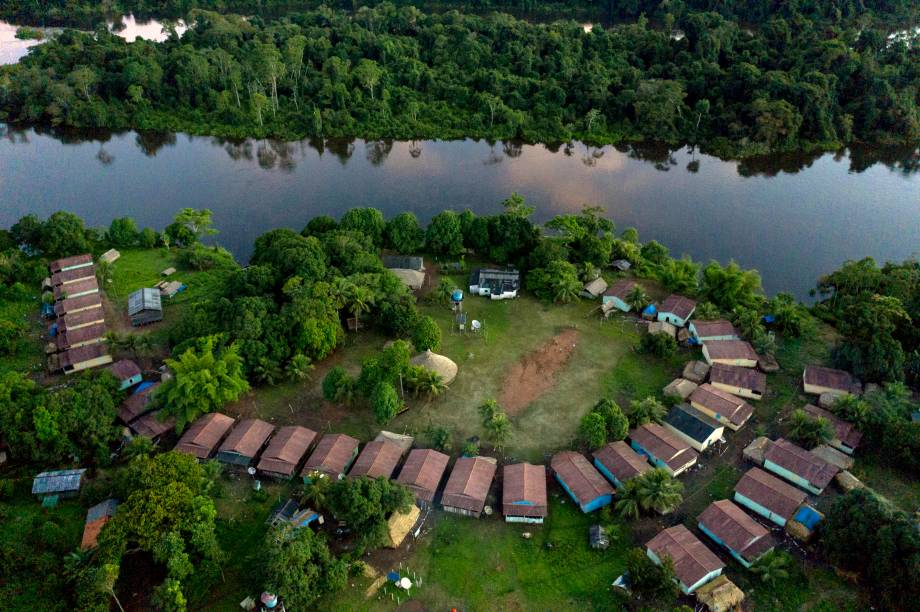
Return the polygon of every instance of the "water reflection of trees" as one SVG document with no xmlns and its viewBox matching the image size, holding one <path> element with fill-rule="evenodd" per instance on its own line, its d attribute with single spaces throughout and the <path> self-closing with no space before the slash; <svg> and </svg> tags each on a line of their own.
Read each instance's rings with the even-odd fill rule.
<svg viewBox="0 0 920 612">
<path fill-rule="evenodd" d="M 176 142 L 176 134 L 168 132 L 138 132 L 135 136 L 135 141 L 139 149 L 148 157 L 154 157 L 164 146 L 175 146 Z"/>
<path fill-rule="evenodd" d="M 379 166 L 383 164 L 393 149 L 393 140 L 375 140 L 365 142 L 366 159 L 374 166 Z"/>
</svg>

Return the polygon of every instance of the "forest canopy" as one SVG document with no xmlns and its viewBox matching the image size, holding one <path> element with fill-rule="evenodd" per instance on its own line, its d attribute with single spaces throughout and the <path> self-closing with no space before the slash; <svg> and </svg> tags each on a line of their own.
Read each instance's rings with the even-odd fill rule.
<svg viewBox="0 0 920 612">
<path fill-rule="evenodd" d="M 35 50 L 18 64 L 0 68 L 0 120 L 72 127 L 180 131 L 231 136 L 410 138 L 477 137 L 557 142 L 578 138 L 594 142 L 645 140 L 699 144 L 722 155 L 751 155 L 775 150 L 831 148 L 850 142 L 911 143 L 920 138 L 920 52 L 914 40 L 889 39 L 885 30 L 851 27 L 844 22 L 813 20 L 801 13 L 777 12 L 752 30 L 715 12 L 684 11 L 665 20 L 665 27 L 653 28 L 643 16 L 634 23 L 585 31 L 576 22 L 533 24 L 505 15 L 424 14 L 413 8 L 383 4 L 353 13 L 322 8 L 270 22 L 194 10 L 190 29 L 180 37 L 174 32 L 162 44 L 141 40 L 129 43 L 102 28 L 91 34 L 68 30 Z"/>
</svg>

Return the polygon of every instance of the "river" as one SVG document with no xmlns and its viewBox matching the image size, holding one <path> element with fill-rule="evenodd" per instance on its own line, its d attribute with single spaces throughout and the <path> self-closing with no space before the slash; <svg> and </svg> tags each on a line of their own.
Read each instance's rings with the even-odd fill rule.
<svg viewBox="0 0 920 612">
<path fill-rule="evenodd" d="M 603 206 L 620 229 L 634 225 L 643 240 L 655 239 L 699 261 L 736 259 L 742 266 L 760 269 L 766 292 L 790 291 L 805 300 L 816 279 L 848 259 L 872 256 L 879 260 L 902 260 L 920 252 L 920 150 L 860 150 L 836 155 L 794 156 L 741 163 L 723 161 L 682 148 L 589 147 L 583 144 L 555 147 L 474 141 L 284 143 L 252 140 L 238 143 L 184 135 L 142 135 L 130 132 L 87 139 L 0 127 L 0 226 L 7 227 L 27 212 L 45 216 L 59 209 L 75 212 L 92 225 L 107 225 L 113 217 L 130 215 L 141 225 L 163 228 L 181 207 L 211 208 L 220 233 L 216 240 L 245 262 L 257 235 L 280 225 L 299 229 L 315 214 L 339 215 L 351 206 L 375 206 L 389 216 L 408 209 L 425 222 L 442 209 L 470 209 L 483 214 L 500 212 L 500 202 L 515 190 L 536 207 L 535 220 L 542 222 L 559 213 L 575 213 L 585 204 Z"/>
</svg>

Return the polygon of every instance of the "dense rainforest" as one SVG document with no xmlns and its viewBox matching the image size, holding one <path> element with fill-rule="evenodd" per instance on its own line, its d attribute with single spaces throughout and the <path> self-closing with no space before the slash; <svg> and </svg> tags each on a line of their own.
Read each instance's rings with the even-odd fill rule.
<svg viewBox="0 0 920 612">
<path fill-rule="evenodd" d="M 647 20 L 586 32 L 573 21 L 536 25 L 505 15 L 428 14 L 389 3 L 351 13 L 323 8 L 270 21 L 199 11 L 190 13 L 190 30 L 159 43 L 140 40 L 130 44 L 101 28 L 91 34 L 68 30 L 36 49 L 19 64 L 0 68 L 0 120 L 70 127 L 182 131 L 230 136 L 413 138 L 477 137 L 555 142 L 578 138 L 594 142 L 645 140 L 698 144 L 722 156 L 744 156 L 778 150 L 829 148 L 852 142 L 915 143 L 920 137 L 920 49 L 914 39 L 889 39 L 882 30 L 846 26 L 831 20 L 814 20 L 794 11 L 787 17 L 773 16 L 751 31 L 715 12 L 682 12 L 679 17 L 666 16 L 664 28 L 651 28 Z"/>
</svg>

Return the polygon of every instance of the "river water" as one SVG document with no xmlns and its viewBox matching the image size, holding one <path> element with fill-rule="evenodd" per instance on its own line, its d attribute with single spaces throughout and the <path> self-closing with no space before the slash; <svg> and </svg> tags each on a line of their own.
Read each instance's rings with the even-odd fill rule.
<svg viewBox="0 0 920 612">
<path fill-rule="evenodd" d="M 245 262 L 257 235 L 280 225 L 299 229 L 315 214 L 339 215 L 350 206 L 375 206 L 390 216 L 404 210 L 415 212 L 423 223 L 440 210 L 470 208 L 478 214 L 498 213 L 501 201 L 516 190 L 536 208 L 535 221 L 543 222 L 557 214 L 578 212 L 583 204 L 603 206 L 620 229 L 634 225 L 643 240 L 655 239 L 699 261 L 734 259 L 744 266 L 759 269 L 768 294 L 786 290 L 805 300 L 818 277 L 849 259 L 872 256 L 879 260 L 900 260 L 920 253 L 920 150 L 857 150 L 840 154 L 774 158 L 743 163 L 723 161 L 682 148 L 589 147 L 583 144 L 555 147 L 474 141 L 372 142 L 356 141 L 283 143 L 251 140 L 238 143 L 184 135 L 142 135 L 130 132 L 87 139 L 0 127 L 0 226 L 7 227 L 27 212 L 44 216 L 60 209 L 73 211 L 92 225 L 107 225 L 112 218 L 129 214 L 143 226 L 164 227 L 181 207 L 211 208 L 220 233 L 216 240 Z"/>
</svg>

